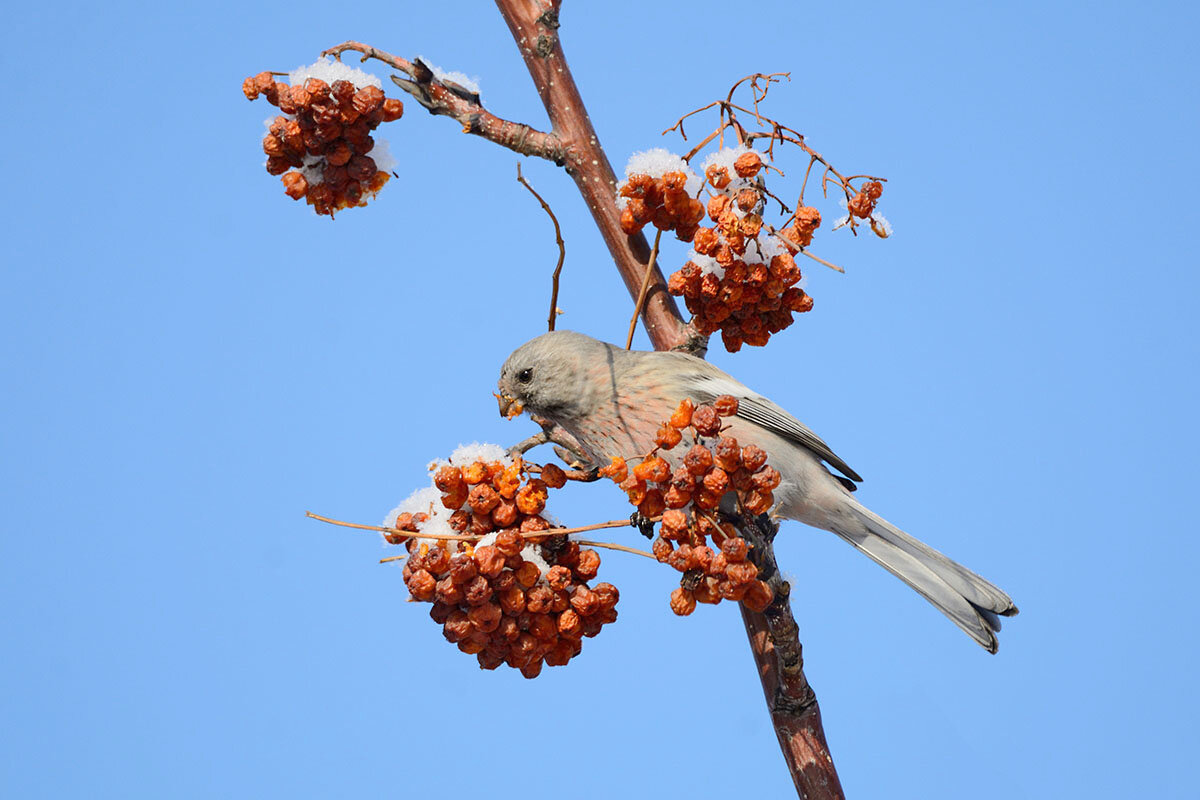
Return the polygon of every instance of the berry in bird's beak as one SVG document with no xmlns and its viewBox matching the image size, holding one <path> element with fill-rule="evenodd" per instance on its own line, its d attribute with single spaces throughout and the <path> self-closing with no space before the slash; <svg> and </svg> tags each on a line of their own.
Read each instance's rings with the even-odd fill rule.
<svg viewBox="0 0 1200 800">
<path fill-rule="evenodd" d="M 505 418 L 511 419 L 521 414 L 524 410 L 521 402 L 511 396 L 493 393 L 498 401 L 500 415 Z"/>
</svg>

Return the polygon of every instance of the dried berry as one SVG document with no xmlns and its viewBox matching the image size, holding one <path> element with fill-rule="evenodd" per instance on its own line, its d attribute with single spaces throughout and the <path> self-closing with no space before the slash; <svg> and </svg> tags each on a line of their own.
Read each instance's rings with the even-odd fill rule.
<svg viewBox="0 0 1200 800">
<path fill-rule="evenodd" d="M 624 482 L 628 477 L 628 469 L 624 458 L 618 457 L 613 457 L 609 466 L 601 468 L 597 473 L 602 477 L 607 477 L 619 484 Z"/>
<path fill-rule="evenodd" d="M 672 611 L 679 616 L 687 616 L 694 612 L 696 605 L 696 599 L 693 592 L 679 588 L 672 591 L 670 599 L 670 606 Z"/>
<path fill-rule="evenodd" d="M 739 408 L 739 402 L 737 398 L 731 395 L 721 395 L 714 399 L 712 404 L 717 414 L 723 417 L 736 415 Z"/>
<path fill-rule="evenodd" d="M 758 153 L 753 151 L 749 151 L 738 156 L 734 163 L 734 169 L 738 176 L 744 178 L 750 178 L 755 176 L 762 167 L 762 160 Z"/>
<path fill-rule="evenodd" d="M 689 473 L 695 476 L 701 476 L 707 472 L 713 465 L 713 453 L 706 447 L 698 444 L 690 448 L 684 458 L 683 465 Z"/>
</svg>

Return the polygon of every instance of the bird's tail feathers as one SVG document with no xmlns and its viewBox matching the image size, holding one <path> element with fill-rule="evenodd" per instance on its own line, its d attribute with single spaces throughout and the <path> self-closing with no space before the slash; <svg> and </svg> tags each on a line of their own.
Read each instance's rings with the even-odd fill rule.
<svg viewBox="0 0 1200 800">
<path fill-rule="evenodd" d="M 999 646 L 995 634 L 1001 627 L 999 616 L 1014 616 L 1018 610 L 1009 596 L 993 584 L 934 549 L 897 528 L 848 497 L 844 507 L 849 513 L 832 520 L 831 528 L 835 533 L 917 591 L 989 652 L 995 653 Z"/>
</svg>

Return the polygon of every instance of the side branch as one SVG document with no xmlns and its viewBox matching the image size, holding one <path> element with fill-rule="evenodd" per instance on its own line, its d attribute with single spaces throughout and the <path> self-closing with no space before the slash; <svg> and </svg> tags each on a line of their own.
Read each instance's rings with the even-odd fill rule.
<svg viewBox="0 0 1200 800">
<path fill-rule="evenodd" d="M 564 164 L 566 155 L 562 141 L 556 135 L 539 131 L 527 125 L 502 119 L 484 109 L 477 94 L 451 81 L 438 78 L 429 67 L 418 59 L 411 62 L 368 45 L 353 41 L 348 41 L 323 51 L 322 56 L 331 55 L 340 60 L 343 52 L 352 51 L 362 53 L 361 61 L 375 59 L 407 75 L 408 79 L 392 76 L 392 81 L 415 99 L 432 114 L 448 116 L 461 123 L 463 132 L 479 136 L 523 155 L 532 155 L 552 161 L 560 166 Z"/>
</svg>

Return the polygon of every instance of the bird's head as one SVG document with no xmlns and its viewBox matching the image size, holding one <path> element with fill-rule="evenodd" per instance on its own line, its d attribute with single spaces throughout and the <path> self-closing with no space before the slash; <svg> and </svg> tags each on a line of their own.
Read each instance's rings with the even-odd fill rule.
<svg viewBox="0 0 1200 800">
<path fill-rule="evenodd" d="M 584 335 L 569 331 L 554 331 L 540 336 L 521 346 L 510 355 L 501 369 L 497 395 L 501 415 L 512 418 L 524 410 L 553 422 L 584 415 L 597 400 L 597 382 L 593 379 L 610 373 L 614 347 Z"/>
</svg>

